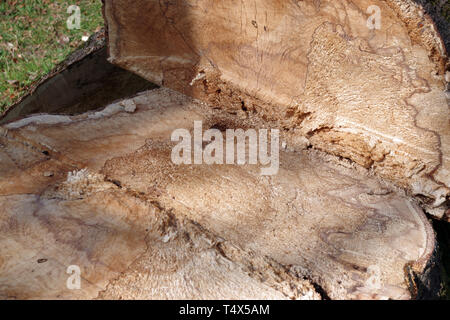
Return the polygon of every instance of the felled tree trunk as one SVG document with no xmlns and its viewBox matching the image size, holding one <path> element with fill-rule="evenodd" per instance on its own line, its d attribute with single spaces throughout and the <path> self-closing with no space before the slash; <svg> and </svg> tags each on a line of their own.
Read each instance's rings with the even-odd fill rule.
<svg viewBox="0 0 450 320">
<path fill-rule="evenodd" d="M 445 200 L 448 195 L 448 107 L 444 91 L 445 50 L 430 20 L 409 1 L 257 1 L 249 5 L 227 1 L 116 1 L 105 1 L 105 17 L 108 25 L 110 61 L 168 88 L 151 90 L 79 116 L 37 114 L 0 126 L 0 298 L 201 299 L 403 299 L 436 297 L 439 286 L 434 232 L 420 205 L 438 217 L 446 218 Z M 280 170 L 274 176 L 261 176 L 261 165 L 175 164 L 170 156 L 175 144 L 170 138 L 176 128 L 193 132 L 194 121 L 202 121 L 203 129 L 246 129 L 281 128 Z M 381 29 L 367 29 L 367 6 L 376 5 L 381 9 Z M 72 281 L 78 269 L 81 282 Z"/>
<path fill-rule="evenodd" d="M 105 2 L 105 16 L 109 31 L 110 61 L 136 73 L 158 84 L 169 87 L 207 102 L 213 106 L 229 110 L 243 110 L 274 122 L 274 126 L 284 128 L 292 137 L 292 144 L 299 137 L 305 137 L 312 147 L 350 160 L 403 187 L 422 200 L 429 213 L 448 220 L 450 212 L 446 212 L 450 181 L 450 137 L 449 110 L 444 76 L 447 62 L 445 47 L 431 19 L 412 0 L 304 1 L 261 0 L 252 3 L 208 0 L 194 1 L 138 1 L 113 0 Z"/>
</svg>

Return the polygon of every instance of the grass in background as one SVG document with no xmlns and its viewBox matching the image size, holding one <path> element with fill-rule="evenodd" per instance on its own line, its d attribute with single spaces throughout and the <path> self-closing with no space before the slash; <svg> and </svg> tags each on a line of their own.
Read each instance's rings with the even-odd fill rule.
<svg viewBox="0 0 450 320">
<path fill-rule="evenodd" d="M 0 112 L 16 101 L 25 93 L 28 86 L 35 81 L 52 70 L 57 64 L 61 62 L 72 52 L 83 43 L 82 36 L 89 36 L 94 32 L 99 30 L 104 25 L 101 8 L 101 0 L 0 0 Z M 70 5 L 78 5 L 81 10 L 81 20 L 80 29 L 69 30 L 67 26 L 67 19 L 72 15 L 66 12 Z"/>
</svg>

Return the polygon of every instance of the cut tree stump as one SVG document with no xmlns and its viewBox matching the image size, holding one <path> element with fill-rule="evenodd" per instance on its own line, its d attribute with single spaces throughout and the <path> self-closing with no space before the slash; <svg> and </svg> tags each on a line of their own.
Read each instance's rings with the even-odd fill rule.
<svg viewBox="0 0 450 320">
<path fill-rule="evenodd" d="M 430 18 L 413 1 L 298 1 L 258 0 L 250 4 L 227 1 L 105 0 L 104 13 L 107 24 L 110 61 L 166 88 L 150 90 L 78 115 L 38 114 L 0 124 L 0 298 L 9 299 L 407 299 L 436 297 L 440 288 L 439 266 L 433 229 L 422 208 L 437 218 L 448 219 L 450 126 L 445 74 L 448 67 L 445 48 Z M 280 168 L 275 176 L 260 175 L 262 165 L 176 165 L 170 157 L 174 147 L 171 136 L 175 129 L 186 129 L 193 134 L 195 121 L 202 121 L 203 130 L 214 128 L 226 135 L 226 129 L 280 129 Z M 380 29 L 369 29 L 367 21 L 373 18 L 367 9 L 372 5 L 381 10 Z M 68 68 L 65 77 L 77 77 Z M 14 108 L 8 113 L 24 115 Z"/>
<path fill-rule="evenodd" d="M 207 102 L 214 106 L 234 110 L 245 109 L 275 123 L 296 136 L 306 137 L 314 148 L 348 159 L 405 188 L 420 200 L 430 214 L 449 220 L 448 202 L 450 181 L 450 114 L 446 93 L 445 71 L 448 67 L 445 47 L 432 20 L 423 12 L 422 7 L 411 0 L 301 1 L 259 0 L 249 3 L 226 0 L 174 1 L 138 0 L 131 2 L 124 0 L 106 0 L 104 10 L 108 29 L 110 61 L 136 73 L 157 84 L 166 86 Z"/>
<path fill-rule="evenodd" d="M 174 128 L 192 129 L 193 121 L 203 121 L 205 128 L 264 128 L 265 123 L 256 117 L 244 119 L 199 103 L 167 89 L 156 89 L 121 103 L 138 107 L 131 114 L 119 102 L 102 110 L 77 116 L 36 115 L 1 127 L 0 144 L 0 205 L 2 214 L 0 221 L 0 297 L 5 298 L 106 298 L 222 299 L 262 298 L 405 299 L 415 297 L 416 275 L 425 274 L 434 253 L 434 234 L 422 210 L 401 191 L 351 164 L 336 164 L 331 157 L 312 150 L 282 152 L 279 173 L 273 176 L 261 176 L 258 165 L 175 165 L 170 160 L 171 149 L 175 144 L 169 139 Z M 66 269 L 72 265 L 80 266 L 82 276 L 81 290 L 68 290 Z M 440 287 L 434 283 L 430 290 Z"/>
</svg>

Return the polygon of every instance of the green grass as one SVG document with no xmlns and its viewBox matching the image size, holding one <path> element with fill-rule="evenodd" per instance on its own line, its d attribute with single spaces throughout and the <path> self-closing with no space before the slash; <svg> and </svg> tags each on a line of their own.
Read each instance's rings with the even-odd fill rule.
<svg viewBox="0 0 450 320">
<path fill-rule="evenodd" d="M 83 43 L 82 36 L 89 36 L 103 25 L 103 19 L 101 9 L 101 0 L 0 0 L 0 112 L 16 101 L 23 95 L 30 84 L 49 72 L 59 63 L 63 61 L 67 56 Z M 78 5 L 81 10 L 81 22 L 80 29 L 69 30 L 67 26 L 67 20 L 71 14 L 67 13 L 67 8 L 71 5 Z"/>
</svg>

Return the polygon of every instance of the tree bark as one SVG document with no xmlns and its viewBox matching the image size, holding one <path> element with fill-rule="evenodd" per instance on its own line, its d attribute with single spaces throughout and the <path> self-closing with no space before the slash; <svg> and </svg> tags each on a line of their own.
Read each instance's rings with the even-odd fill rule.
<svg viewBox="0 0 450 320">
<path fill-rule="evenodd" d="M 0 124 L 11 122 L 35 113 L 62 114 L 79 114 L 90 110 L 104 107 L 116 100 L 156 87 L 155 85 L 142 78 L 107 61 L 107 50 L 105 40 L 105 34 L 104 30 L 93 35 L 86 46 L 77 50 L 48 74 L 32 85 L 20 100 L 5 111 L 0 120 Z"/>
</svg>

